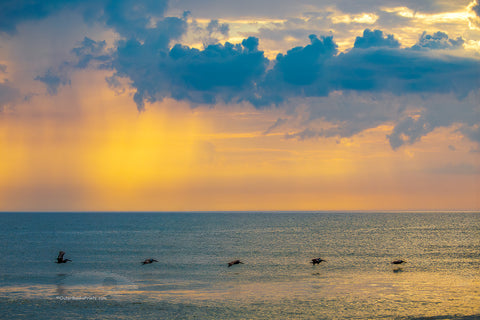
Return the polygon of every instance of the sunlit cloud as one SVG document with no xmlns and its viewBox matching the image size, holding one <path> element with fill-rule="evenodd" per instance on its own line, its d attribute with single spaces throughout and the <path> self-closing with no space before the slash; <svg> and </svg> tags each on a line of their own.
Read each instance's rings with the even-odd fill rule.
<svg viewBox="0 0 480 320">
<path fill-rule="evenodd" d="M 378 17 L 377 15 L 370 13 L 362 13 L 364 14 L 352 15 L 333 15 L 331 21 L 335 24 L 341 23 L 348 24 L 352 23 L 367 24 L 373 24 L 377 21 Z"/>
</svg>

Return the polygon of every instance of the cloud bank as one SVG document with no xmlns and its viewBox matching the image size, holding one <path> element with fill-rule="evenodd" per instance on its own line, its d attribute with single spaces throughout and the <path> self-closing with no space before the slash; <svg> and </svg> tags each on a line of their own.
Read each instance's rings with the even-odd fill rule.
<svg viewBox="0 0 480 320">
<path fill-rule="evenodd" d="M 136 90 L 134 99 L 138 109 L 143 111 L 146 102 L 153 103 L 167 97 L 188 101 L 194 104 L 236 103 L 246 101 L 260 109 L 289 103 L 292 99 L 329 97 L 332 92 L 353 92 L 395 96 L 418 95 L 430 98 L 434 95 L 450 95 L 454 97 L 448 106 L 431 105 L 428 100 L 418 101 L 419 117 L 411 117 L 398 108 L 383 109 L 375 100 L 364 103 L 351 101 L 344 105 L 325 106 L 321 104 L 310 109 L 311 119 L 323 119 L 335 124 L 336 128 L 316 132 L 310 128 L 286 137 L 304 139 L 320 136 L 329 137 L 333 136 L 348 137 L 386 122 L 395 123 L 394 131 L 387 137 L 394 150 L 405 144 L 413 144 L 438 127 L 460 123 L 462 132 L 473 141 L 479 142 L 477 124 L 471 119 L 478 119 L 479 109 L 474 98 L 466 99 L 470 94 L 477 95 L 480 87 L 480 60 L 443 54 L 429 54 L 432 50 L 461 48 L 463 42 L 461 38 L 451 39 L 444 33 L 422 34 L 417 44 L 410 48 L 402 48 L 393 35 L 385 35 L 379 30 L 365 30 L 362 36 L 356 38 L 354 47 L 349 51 L 339 54 L 333 36 L 310 36 L 310 44 L 291 49 L 270 62 L 259 49 L 259 39 L 252 37 L 243 40 L 241 44 L 230 43 L 210 45 L 201 50 L 177 44 L 169 49 L 168 44 L 171 38 L 161 35 L 168 34 L 178 38 L 185 25 L 181 19 L 165 19 L 156 29 L 150 31 L 158 36 L 147 37 L 143 42 L 133 39 L 120 41 L 115 51 L 109 55 L 102 49 L 102 45 L 86 38 L 82 47 L 74 50 L 78 60 L 75 66 L 83 68 L 93 61 L 101 61 L 115 72 L 113 78 L 127 78 Z"/>
<path fill-rule="evenodd" d="M 145 104 L 160 101 L 165 98 L 188 101 L 191 105 L 247 102 L 259 109 L 287 104 L 294 99 L 327 99 L 310 108 L 310 120 L 321 119 L 334 124 L 334 128 L 318 131 L 308 128 L 289 137 L 309 138 L 317 136 L 350 136 L 383 123 L 394 123 L 394 128 L 388 139 L 392 148 L 414 143 L 439 126 L 448 126 L 459 122 L 461 132 L 473 141 L 480 142 L 478 124 L 473 119 L 478 119 L 479 107 L 475 101 L 480 89 L 480 59 L 449 55 L 447 51 L 463 49 L 464 41 L 460 36 L 452 40 L 444 31 L 431 34 L 424 32 L 414 46 L 405 49 L 393 34 L 386 34 L 381 30 L 364 29 L 363 35 L 356 37 L 353 48 L 340 53 L 333 35 L 323 36 L 309 35 L 309 44 L 293 48 L 269 61 L 259 48 L 260 38 L 248 37 L 239 43 L 215 43 L 214 34 L 227 35 L 230 28 L 214 19 L 207 25 L 208 41 L 202 50 L 180 44 L 180 39 L 188 30 L 188 12 L 181 17 L 164 17 L 167 1 L 148 0 L 138 1 L 25 1 L 5 1 L 0 4 L 0 31 L 14 36 L 18 24 L 28 20 L 41 19 L 62 10 L 76 10 L 82 12 L 87 22 L 100 24 L 117 32 L 120 38 L 112 48 L 107 48 L 105 41 L 85 38 L 72 51 L 72 59 L 34 78 L 46 84 L 49 95 L 55 95 L 62 85 L 70 84 L 68 74 L 76 69 L 94 68 L 111 70 L 114 74 L 107 79 L 110 86 L 119 89 L 123 77 L 135 91 L 134 100 L 139 111 L 145 110 Z M 405 108 L 384 106 L 372 100 L 367 103 L 350 101 L 343 105 L 330 96 L 334 92 L 361 94 L 365 93 L 396 97 L 411 95 L 428 98 L 418 99 L 417 114 L 412 117 Z M 431 97 L 437 95 L 448 96 L 449 105 L 431 105 Z M 6 91 L 8 86 L 4 84 L 0 89 Z M 478 6 L 472 6 L 472 10 L 477 12 Z"/>
</svg>

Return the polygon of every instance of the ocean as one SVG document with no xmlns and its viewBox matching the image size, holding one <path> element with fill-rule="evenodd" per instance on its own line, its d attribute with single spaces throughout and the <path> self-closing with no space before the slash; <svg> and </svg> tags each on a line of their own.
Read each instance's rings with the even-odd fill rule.
<svg viewBox="0 0 480 320">
<path fill-rule="evenodd" d="M 0 213 L 0 319 L 323 319 L 480 319 L 480 213 L 464 212 L 258 212 L 122 213 L 90 212 L 60 213 Z M 60 264 L 54 263 L 60 249 L 71 262 Z M 313 266 L 310 260 L 319 257 L 327 261 Z M 227 267 L 228 262 L 239 259 L 244 263 Z M 155 258 L 158 262 L 142 265 L 146 258 Z M 408 261 L 400 265 L 392 265 L 391 261 L 399 259 Z"/>
</svg>

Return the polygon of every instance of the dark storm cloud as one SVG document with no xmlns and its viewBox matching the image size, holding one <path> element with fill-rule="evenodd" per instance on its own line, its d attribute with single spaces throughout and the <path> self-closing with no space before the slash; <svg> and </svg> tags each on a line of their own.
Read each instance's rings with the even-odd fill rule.
<svg viewBox="0 0 480 320">
<path fill-rule="evenodd" d="M 85 37 L 78 47 L 71 50 L 75 57 L 72 61 L 64 62 L 57 67 L 48 69 L 44 74 L 39 75 L 35 79 L 46 84 L 48 93 L 54 95 L 60 86 L 70 84 L 69 75 L 75 68 L 83 69 L 92 66 L 99 69 L 115 69 L 115 75 L 109 79 L 109 84 L 113 86 L 117 85 L 116 77 L 127 77 L 132 81 L 132 85 L 138 90 L 134 98 L 140 110 L 144 100 L 155 101 L 157 92 L 156 85 L 161 79 L 161 73 L 155 75 L 156 71 L 161 70 L 161 59 L 168 56 L 170 42 L 181 37 L 185 32 L 187 27 L 185 14 L 182 18 L 173 17 L 159 18 L 166 7 L 167 1 L 150 0 L 136 1 L 131 0 L 119 1 L 84 2 L 78 5 L 86 10 L 91 16 L 97 16 L 97 22 L 102 23 L 112 28 L 124 38 L 117 42 L 115 48 L 107 50 L 105 41 L 96 41 Z M 223 32 L 227 32 L 225 26 L 213 22 L 210 28 Z M 65 6 L 69 5 L 73 7 L 78 3 L 66 1 Z M 155 23 L 150 19 L 156 17 Z"/>
<path fill-rule="evenodd" d="M 405 114 L 401 106 L 385 105 L 385 101 L 332 98 L 309 108 L 310 120 L 323 119 L 335 125 L 328 129 L 304 129 L 285 138 L 306 139 L 316 137 L 349 137 L 387 122 L 395 123 L 394 129 L 388 138 L 393 149 L 416 142 L 436 128 L 459 123 L 461 132 L 472 140 L 477 142 L 478 130 L 474 119 L 478 119 L 478 104 L 466 98 L 472 93 L 477 94 L 480 87 L 480 60 L 446 55 L 431 55 L 429 50 L 402 49 L 395 38 L 378 30 L 373 31 L 367 30 L 356 41 L 357 45 L 349 51 L 339 54 L 332 36 L 310 36 L 310 44 L 294 48 L 270 61 L 258 50 L 259 40 L 253 37 L 246 39 L 240 44 L 227 43 L 210 45 L 201 50 L 177 44 L 169 50 L 169 43 L 183 34 L 187 23 L 181 18 L 165 18 L 156 28 L 147 30 L 144 40 L 131 39 L 119 41 L 108 58 L 103 43 L 85 39 L 80 47 L 73 50 L 78 60 L 75 66 L 81 68 L 94 61 L 103 66 L 109 65 L 115 74 L 107 80 L 110 86 L 119 86 L 121 77 L 127 79 L 135 90 L 134 100 L 139 110 L 143 110 L 146 102 L 160 101 L 167 97 L 188 101 L 194 104 L 209 104 L 247 101 L 259 108 L 279 106 L 295 99 L 325 99 L 334 91 L 349 93 L 379 95 L 388 100 L 388 95 L 395 97 L 409 96 L 449 95 L 453 97 L 449 105 L 427 103 L 427 99 L 418 99 L 418 107 L 422 111 L 415 117 Z M 444 33 L 437 33 L 432 36 L 422 35 L 419 42 L 429 48 L 439 48 L 460 46 L 461 40 L 451 41 Z M 48 83 L 50 94 L 63 82 L 52 75 L 37 79 Z"/>
<path fill-rule="evenodd" d="M 146 102 L 156 102 L 168 97 L 197 104 L 214 104 L 218 102 L 249 102 L 257 108 L 280 106 L 298 99 L 317 100 L 309 108 L 310 118 L 297 133 L 290 134 L 287 138 L 306 139 L 316 137 L 348 137 L 387 122 L 395 125 L 388 138 L 393 149 L 414 143 L 436 128 L 458 124 L 458 130 L 473 141 L 480 142 L 478 125 L 479 107 L 475 98 L 480 88 L 480 60 L 448 55 L 441 51 L 434 54 L 432 49 L 462 49 L 464 39 L 450 39 L 447 34 L 440 32 L 431 35 L 424 33 L 413 48 L 403 49 L 393 35 L 384 34 L 381 30 L 365 30 L 362 36 L 357 37 L 353 48 L 339 54 L 333 36 L 309 36 L 310 44 L 293 48 L 269 61 L 259 49 L 259 38 L 250 37 L 237 44 L 216 42 L 216 36 L 227 36 L 230 27 L 213 18 L 206 28 L 208 41 L 203 49 L 192 48 L 178 43 L 188 30 L 187 13 L 180 17 L 164 17 L 168 0 L 50 0 L 9 0 L 0 2 L 0 32 L 14 35 L 18 24 L 31 20 L 40 20 L 64 10 L 73 10 L 82 14 L 86 22 L 110 28 L 120 36 L 110 49 L 102 39 L 84 38 L 72 52 L 72 59 L 46 71 L 34 78 L 46 84 L 49 95 L 55 95 L 62 85 L 70 85 L 69 74 L 76 69 L 94 68 L 111 70 L 113 75 L 107 79 L 109 86 L 120 91 L 122 83 L 128 83 L 136 92 L 133 98 L 139 110 L 143 110 Z M 321 5 L 334 5 L 346 12 L 363 12 L 367 8 L 406 6 L 410 9 L 431 12 L 457 5 L 450 1 L 423 1 L 369 0 L 361 3 L 341 0 L 326 2 Z M 418 115 L 413 116 L 407 113 L 404 106 L 385 103 L 391 98 L 400 99 L 405 96 L 417 96 Z M 0 105 L 11 103 L 18 94 L 12 86 L 5 82 L 0 84 Z M 316 119 L 322 119 L 334 125 L 327 129 L 305 128 Z M 364 102 L 351 99 L 356 96 L 368 95 L 384 97 L 379 102 L 374 99 Z M 449 103 L 442 101 L 432 103 L 431 96 L 449 97 Z M 282 118 L 267 133 L 284 124 Z M 282 2 L 278 5 L 292 6 L 291 2 Z M 478 3 L 471 8 L 478 14 Z M 341 93 L 332 97 L 332 91 Z M 236 2 L 239 9 L 243 4 Z"/>
<path fill-rule="evenodd" d="M 138 42 L 124 42 L 119 45 L 114 67 L 119 76 L 128 77 L 141 96 L 150 101 L 167 96 L 196 103 L 215 103 L 217 96 L 226 102 L 247 100 L 258 107 L 279 105 L 294 97 L 324 97 L 334 90 L 350 90 L 364 92 L 385 92 L 397 95 L 412 93 L 451 93 L 460 98 L 465 97 L 471 92 L 479 89 L 480 62 L 478 60 L 451 56 L 432 56 L 422 52 L 391 47 L 397 43 L 393 37 L 383 37 L 381 31 L 376 34 L 366 49 L 354 48 L 346 53 L 337 54 L 337 46 L 331 36 L 325 37 L 310 36 L 310 44 L 292 49 L 285 54 L 279 54 L 270 70 L 266 71 L 267 60 L 258 49 L 258 39 L 252 37 L 239 44 L 211 45 L 202 50 L 176 45 L 170 50 L 162 51 L 146 42 L 142 44 Z"/>
<path fill-rule="evenodd" d="M 337 54 L 337 46 L 333 40 L 332 36 L 318 38 L 316 35 L 310 35 L 310 44 L 303 47 L 296 47 L 290 50 L 285 54 L 279 54 L 276 58 L 274 67 L 266 73 L 262 80 L 257 86 L 257 94 L 251 98 L 250 102 L 257 107 L 262 107 L 272 105 L 278 105 L 286 101 L 289 97 L 300 96 L 312 97 L 323 96 L 327 96 L 329 92 L 329 76 L 326 70 L 325 64 Z"/>
<path fill-rule="evenodd" d="M 258 85 L 262 98 L 254 101 L 258 107 L 270 104 L 280 104 L 294 97 L 323 97 L 329 95 L 332 91 L 355 92 L 359 94 L 375 94 L 386 99 L 366 99 L 345 98 L 317 99 L 309 109 L 310 120 L 323 119 L 335 126 L 327 129 L 319 129 L 307 128 L 295 133 L 287 134 L 285 138 L 293 138 L 301 140 L 318 137 L 349 137 L 384 123 L 391 122 L 395 124 L 393 132 L 387 137 L 393 150 L 407 144 L 413 144 L 438 127 L 447 127 L 456 123 L 460 125 L 460 131 L 473 141 L 480 142 L 477 119 L 480 115 L 480 111 L 475 96 L 480 88 L 480 60 L 445 55 L 433 56 L 425 52 L 399 48 L 398 43 L 393 37 L 385 36 L 380 32 L 366 31 L 359 43 L 368 38 L 367 44 L 363 44 L 345 53 L 335 54 L 336 47 L 331 38 L 321 38 L 311 37 L 312 44 L 293 49 L 277 58 L 276 64 L 266 75 L 262 83 Z M 388 95 L 395 97 L 410 96 L 430 96 L 439 95 L 451 97 L 444 101 L 417 98 L 417 106 L 421 111 L 415 118 L 405 113 L 405 106 L 386 103 Z M 439 37 L 446 44 L 432 47 L 440 48 L 460 46 L 461 41 L 457 39 L 452 43 L 442 33 L 428 40 L 437 41 Z M 474 97 L 468 97 L 472 92 Z"/>
<path fill-rule="evenodd" d="M 191 48 L 177 44 L 170 51 L 149 42 L 141 43 L 131 40 L 120 43 L 113 64 L 116 71 L 115 77 L 125 77 L 131 80 L 133 85 L 137 90 L 134 98 L 139 110 L 143 109 L 145 101 L 153 102 L 169 96 L 179 100 L 188 100 L 194 103 L 201 103 L 214 104 L 219 98 L 226 102 L 243 100 L 254 92 L 255 80 L 264 74 L 267 61 L 262 52 L 258 50 L 258 40 L 254 38 L 247 38 L 240 44 L 235 45 L 230 43 L 211 45 L 202 50 Z"/>
<path fill-rule="evenodd" d="M 137 91 L 134 99 L 141 110 L 145 101 L 153 102 L 169 96 L 181 100 L 189 100 L 195 103 L 214 103 L 219 99 L 226 101 L 248 101 L 258 107 L 279 105 L 293 97 L 327 97 L 332 90 L 344 90 L 388 92 L 398 95 L 406 93 L 452 93 L 461 98 L 479 87 L 479 61 L 473 59 L 449 57 L 433 57 L 425 53 L 402 49 L 393 35 L 385 34 L 380 30 L 364 30 L 363 35 L 356 38 L 354 48 L 346 53 L 337 54 L 337 46 L 332 36 L 320 37 L 310 35 L 310 44 L 289 50 L 284 54 L 279 54 L 267 69 L 269 62 L 258 48 L 258 39 L 252 37 L 244 40 L 242 44 L 214 44 L 200 50 L 178 44 L 171 48 L 172 41 L 177 41 L 187 30 L 186 16 L 161 18 L 167 6 L 167 0 L 128 0 L 118 1 L 108 0 L 82 1 L 78 0 L 58 1 L 23 0 L 19 1 L 4 1 L 0 4 L 1 14 L 5 16 L 0 27 L 4 31 L 13 31 L 17 23 L 29 19 L 40 19 L 62 9 L 75 8 L 114 29 L 123 37 L 112 50 L 107 52 L 105 42 L 85 38 L 79 47 L 72 49 L 76 60 L 67 64 L 79 68 L 85 68 L 93 64 L 97 67 L 114 69 L 114 77 L 109 79 L 112 86 L 119 82 L 114 78 L 125 77 Z M 447 34 L 439 32 L 432 35 L 423 34 L 414 48 L 444 49 L 461 47 L 463 39 L 449 39 Z M 59 87 L 69 83 L 65 66 L 60 66 L 56 72 L 51 69 L 36 78 L 47 85 L 49 93 L 55 94 Z M 228 34 L 228 26 L 212 19 L 206 29 L 211 33 Z M 157 17 L 153 24 L 152 17 Z"/>
<path fill-rule="evenodd" d="M 479 88 L 480 60 L 448 56 L 431 56 L 418 52 L 402 49 L 394 49 L 374 48 L 366 50 L 354 50 L 336 57 L 329 67 L 332 75 L 330 82 L 334 89 L 340 90 L 379 91 L 387 91 L 398 95 L 406 93 L 452 93 L 460 97 L 466 96 L 470 92 Z"/>
<path fill-rule="evenodd" d="M 271 72 L 278 72 L 285 83 L 294 85 L 307 86 L 312 84 L 322 76 L 321 71 L 325 60 L 334 56 L 337 52 L 337 46 L 334 42 L 332 36 L 320 38 L 319 40 L 316 35 L 309 35 L 311 43 L 304 47 L 297 47 L 290 50 L 284 55 L 280 53 L 276 58 L 276 62 L 274 70 Z"/>
<path fill-rule="evenodd" d="M 264 78 L 257 86 L 257 99 L 250 101 L 258 107 L 273 105 L 278 105 L 293 97 L 316 97 L 327 96 L 333 90 L 350 90 L 364 92 L 386 92 L 398 95 L 413 93 L 453 93 L 459 99 L 480 88 L 480 60 L 449 56 L 432 56 L 422 52 L 398 48 L 398 42 L 391 36 L 384 37 L 381 32 L 367 30 L 362 37 L 357 38 L 357 42 L 361 48 L 355 48 L 345 53 L 336 54 L 336 45 L 332 37 L 323 37 L 319 39 L 315 36 L 310 36 L 311 44 L 289 50 L 285 55 L 279 54 L 276 59 L 274 67 L 266 73 Z"/>
</svg>

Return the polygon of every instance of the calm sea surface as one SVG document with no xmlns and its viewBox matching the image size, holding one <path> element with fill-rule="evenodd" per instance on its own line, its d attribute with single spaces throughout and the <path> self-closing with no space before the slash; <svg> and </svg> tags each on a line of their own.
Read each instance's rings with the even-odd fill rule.
<svg viewBox="0 0 480 320">
<path fill-rule="evenodd" d="M 289 212 L 203 213 L 0 213 L 0 319 L 280 319 L 480 319 L 480 213 L 393 213 Z M 64 250 L 71 263 L 54 264 L 59 250 Z M 320 256 L 328 262 L 314 266 L 308 261 Z M 227 268 L 227 262 L 238 258 L 245 263 Z M 145 258 L 155 258 L 160 262 L 147 265 L 140 264 Z M 407 260 L 400 268 L 389 263 L 397 259 Z"/>
</svg>

